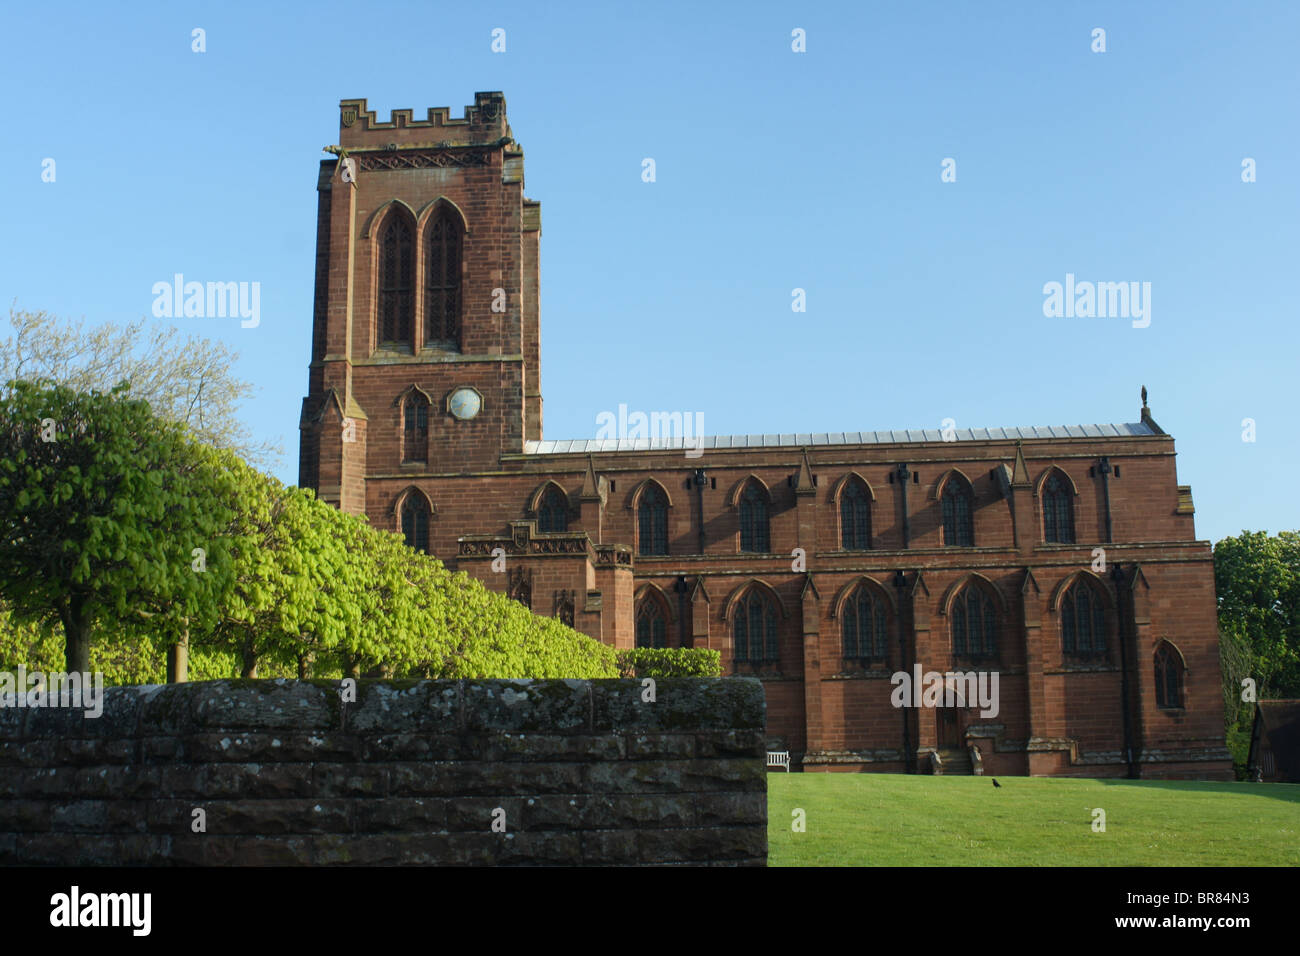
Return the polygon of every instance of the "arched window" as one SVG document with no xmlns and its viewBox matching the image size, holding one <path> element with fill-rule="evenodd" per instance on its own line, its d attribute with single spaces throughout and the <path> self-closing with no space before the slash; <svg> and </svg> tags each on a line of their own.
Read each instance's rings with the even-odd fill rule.
<svg viewBox="0 0 1300 956">
<path fill-rule="evenodd" d="M 531 574 L 526 574 L 522 568 L 516 567 L 510 570 L 508 579 L 507 596 L 511 599 L 516 601 L 531 609 Z"/>
<path fill-rule="evenodd" d="M 542 533 L 559 533 L 567 531 L 568 511 L 567 501 L 558 488 L 552 486 L 547 488 L 538 506 L 538 531 Z"/>
<path fill-rule="evenodd" d="M 998 657 L 997 640 L 997 619 L 992 600 L 982 589 L 972 584 L 967 586 L 954 598 L 951 608 L 951 637 L 954 657 L 973 661 L 994 659 Z"/>
<path fill-rule="evenodd" d="M 429 402 L 423 395 L 413 390 L 403 401 L 403 429 L 402 462 L 427 462 Z"/>
<path fill-rule="evenodd" d="M 1046 481 L 1042 495 L 1045 541 L 1051 543 L 1075 543 L 1074 531 L 1072 501 L 1069 487 L 1055 472 Z"/>
<path fill-rule="evenodd" d="M 414 247 L 412 229 L 405 216 L 395 212 L 390 214 L 381 234 L 379 257 L 378 317 L 379 339 L 381 345 L 412 348 L 413 305 Z"/>
<path fill-rule="evenodd" d="M 668 555 L 667 530 L 667 500 L 662 490 L 653 484 L 648 484 L 640 496 L 638 504 L 638 526 L 639 533 L 638 550 L 641 555 Z"/>
<path fill-rule="evenodd" d="M 570 628 L 574 627 L 575 615 L 575 605 L 573 591 L 566 589 L 555 592 L 553 608 L 553 617 Z"/>
<path fill-rule="evenodd" d="M 1162 643 L 1155 653 L 1155 685 L 1157 706 L 1164 709 L 1178 709 L 1183 707 L 1183 666 L 1179 655 L 1166 643 Z"/>
<path fill-rule="evenodd" d="M 412 491 L 402 503 L 401 514 L 402 531 L 406 545 L 420 552 L 429 553 L 429 521 L 430 511 L 427 503 L 421 495 Z"/>
<path fill-rule="evenodd" d="M 638 610 L 636 620 L 636 647 L 641 648 L 666 648 L 666 621 L 663 609 L 659 602 L 653 598 L 647 597 L 642 600 Z"/>
<path fill-rule="evenodd" d="M 425 239 L 425 342 L 427 346 L 459 351 L 460 341 L 461 227 L 449 210 L 443 208 L 433 216 L 428 226 Z"/>
<path fill-rule="evenodd" d="M 1070 588 L 1062 599 L 1060 607 L 1063 650 L 1066 655 L 1081 658 L 1106 656 L 1105 624 L 1101 600 L 1092 588 L 1081 581 Z"/>
<path fill-rule="evenodd" d="M 885 609 L 883 604 L 866 585 L 860 585 L 845 601 L 842 612 L 842 629 L 843 655 L 844 659 L 884 660 L 886 656 L 887 638 Z"/>
<path fill-rule="evenodd" d="M 777 611 L 770 597 L 758 588 L 753 588 L 741 601 L 735 612 L 733 623 L 734 657 L 735 661 L 762 662 L 779 660 L 777 640 Z"/>
<path fill-rule="evenodd" d="M 765 553 L 770 552 L 768 507 L 765 496 L 755 483 L 751 482 L 744 490 L 739 501 L 740 525 L 740 552 Z"/>
<path fill-rule="evenodd" d="M 972 495 L 969 485 L 958 476 L 953 476 L 945 484 L 942 496 L 943 544 L 947 546 L 973 546 Z"/>
<path fill-rule="evenodd" d="M 843 550 L 868 550 L 870 546 L 870 499 L 866 490 L 857 478 L 851 478 L 842 489 L 840 501 L 841 529 L 841 542 Z"/>
</svg>

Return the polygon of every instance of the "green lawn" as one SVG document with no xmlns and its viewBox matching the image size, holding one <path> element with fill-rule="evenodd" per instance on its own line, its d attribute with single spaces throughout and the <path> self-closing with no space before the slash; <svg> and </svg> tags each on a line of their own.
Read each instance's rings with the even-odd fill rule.
<svg viewBox="0 0 1300 956">
<path fill-rule="evenodd" d="M 1300 866 L 1300 785 L 1002 777 L 995 789 L 989 777 L 945 777 L 836 773 L 768 773 L 769 866 L 875 865 Z M 1105 809 L 1106 832 L 1092 832 L 1093 808 Z M 792 832 L 793 809 L 805 810 L 806 832 Z"/>
</svg>

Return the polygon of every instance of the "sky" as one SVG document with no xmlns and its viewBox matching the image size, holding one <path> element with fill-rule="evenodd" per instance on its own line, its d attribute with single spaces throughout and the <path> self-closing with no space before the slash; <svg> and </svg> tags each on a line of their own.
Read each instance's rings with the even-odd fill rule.
<svg viewBox="0 0 1300 956">
<path fill-rule="evenodd" d="M 180 318 L 175 325 L 228 343 L 241 354 L 235 373 L 258 387 L 242 414 L 253 437 L 283 442 L 282 480 L 296 483 L 297 427 L 310 353 L 318 163 L 338 135 L 338 101 L 363 97 L 384 120 L 392 109 L 448 106 L 458 118 L 477 91 L 504 91 L 510 125 L 525 154 L 526 195 L 542 203 L 541 278 L 544 438 L 596 438 L 600 413 L 628 409 L 699 414 L 708 434 L 1138 422 L 1144 384 L 1155 420 L 1176 439 L 1178 482 L 1193 486 L 1198 539 L 1297 528 L 1297 280 L 1300 276 L 1299 3 L 952 3 L 171 3 L 6 5 L 0 21 L 0 75 L 14 111 L 0 129 L 0 300 L 102 324 L 153 317 L 154 284 L 171 278 L 259 283 L 260 319 Z M 1048 284 L 1137 283 L 1145 316 L 1045 314 Z"/>
</svg>

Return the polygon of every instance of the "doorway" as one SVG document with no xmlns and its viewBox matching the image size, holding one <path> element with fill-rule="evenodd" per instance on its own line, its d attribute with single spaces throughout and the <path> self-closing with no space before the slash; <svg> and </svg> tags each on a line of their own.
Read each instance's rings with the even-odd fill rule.
<svg viewBox="0 0 1300 956">
<path fill-rule="evenodd" d="M 939 749 L 958 749 L 963 746 L 960 710 L 955 707 L 941 707 L 936 710 L 937 722 L 937 745 Z"/>
</svg>

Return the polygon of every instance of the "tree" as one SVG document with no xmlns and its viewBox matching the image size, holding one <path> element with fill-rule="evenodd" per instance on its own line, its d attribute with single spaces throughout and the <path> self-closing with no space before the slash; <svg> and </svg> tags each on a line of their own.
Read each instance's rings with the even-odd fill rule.
<svg viewBox="0 0 1300 956">
<path fill-rule="evenodd" d="M 123 381 L 130 381 L 132 397 L 147 401 L 157 416 L 186 425 L 200 441 L 233 451 L 254 466 L 273 471 L 284 452 L 277 443 L 250 441 L 247 428 L 238 419 L 238 409 L 254 392 L 253 386 L 232 374 L 238 355 L 222 343 L 191 335 L 181 340 L 176 326 L 140 321 L 124 324 L 108 324 L 87 328 L 83 321 L 59 320 L 44 311 L 22 311 L 11 307 L 9 319 L 12 335 L 0 342 L 0 384 L 14 380 L 45 380 L 83 392 L 95 390 L 106 392 Z"/>
<path fill-rule="evenodd" d="M 195 441 L 183 426 L 157 419 L 146 402 L 129 398 L 124 384 L 108 392 L 82 393 L 51 383 L 10 382 L 0 397 L 0 594 L 23 620 L 57 618 L 64 630 L 67 670 L 88 672 L 93 622 L 109 613 L 123 626 L 110 632 L 115 639 L 148 622 L 150 631 L 175 634 L 186 622 L 212 622 L 220 592 L 227 586 L 229 563 L 221 535 L 231 523 L 232 474 L 221 466 L 214 450 Z"/>
<path fill-rule="evenodd" d="M 308 656 L 331 650 L 343 640 L 348 629 L 381 624 L 378 608 L 366 621 L 365 598 L 376 589 L 377 569 L 365 566 L 368 556 L 363 542 L 353 542 L 337 532 L 336 511 L 300 489 L 289 487 L 227 455 L 226 465 L 234 479 L 234 494 L 229 504 L 234 516 L 224 538 L 230 561 L 230 588 L 219 596 L 215 627 L 198 641 L 231 651 L 239 661 L 243 677 L 256 677 L 261 663 L 285 670 L 301 664 Z"/>
<path fill-rule="evenodd" d="M 1244 532 L 1239 536 L 1222 539 L 1215 547 L 1214 558 L 1220 628 L 1244 642 L 1252 657 L 1253 673 L 1261 697 L 1300 697 L 1300 532 L 1284 531 L 1270 538 L 1265 532 Z"/>
<path fill-rule="evenodd" d="M 1264 532 L 1247 532 L 1217 542 L 1214 552 L 1226 737 L 1239 775 L 1243 779 L 1255 709 L 1253 701 L 1243 700 L 1244 680 L 1252 680 L 1256 699 L 1300 697 L 1300 533 L 1285 530 L 1272 538 Z"/>
</svg>

